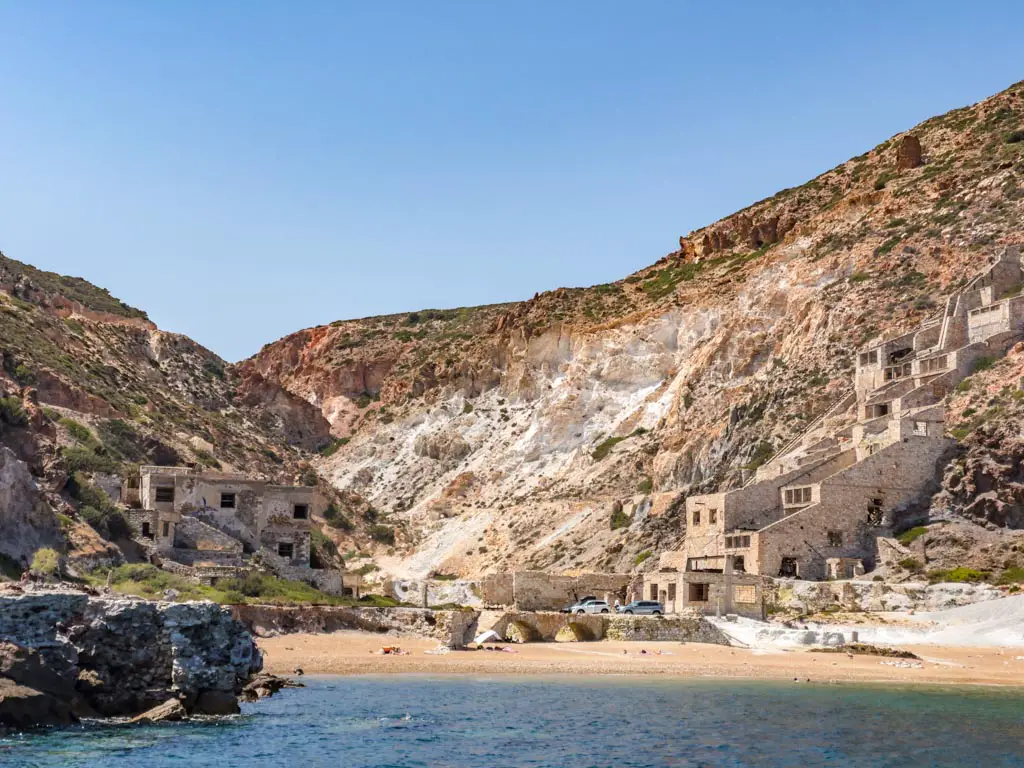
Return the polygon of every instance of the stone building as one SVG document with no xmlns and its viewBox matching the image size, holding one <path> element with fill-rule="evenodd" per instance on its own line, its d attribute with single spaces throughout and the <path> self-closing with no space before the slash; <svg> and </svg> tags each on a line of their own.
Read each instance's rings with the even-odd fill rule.
<svg viewBox="0 0 1024 768">
<path fill-rule="evenodd" d="M 310 569 L 310 519 L 313 513 L 323 513 L 324 502 L 313 487 L 294 485 L 277 485 L 226 472 L 208 472 L 182 467 L 154 467 L 142 466 L 138 474 L 126 479 L 122 497 L 137 508 L 128 513 L 140 543 L 148 543 L 160 558 L 186 565 L 220 566 L 238 568 L 247 564 L 252 555 L 258 555 L 261 562 L 288 578 L 302 578 L 296 571 Z"/>
<path fill-rule="evenodd" d="M 999 356 L 1024 336 L 1024 296 L 1019 295 L 1022 281 L 1019 246 L 1004 249 L 987 270 L 947 299 L 944 309 L 912 332 L 870 343 L 858 352 L 852 389 L 797 439 L 781 450 L 741 489 L 688 497 L 683 574 L 726 574 L 732 571 L 757 575 L 810 579 L 851 578 L 873 567 L 877 537 L 891 529 L 895 514 L 928 493 L 939 461 L 955 441 L 945 435 L 943 398 L 983 360 Z"/>
<path fill-rule="evenodd" d="M 678 570 L 667 563 L 664 557 L 659 564 L 659 570 L 644 575 L 642 593 L 637 599 L 656 600 L 664 604 L 666 615 L 695 610 L 707 615 L 736 614 L 760 620 L 765 618 L 765 607 L 763 591 L 763 578 L 736 569 L 733 555 L 726 555 L 720 572 L 709 570 Z M 670 557 L 674 553 L 665 553 Z"/>
</svg>

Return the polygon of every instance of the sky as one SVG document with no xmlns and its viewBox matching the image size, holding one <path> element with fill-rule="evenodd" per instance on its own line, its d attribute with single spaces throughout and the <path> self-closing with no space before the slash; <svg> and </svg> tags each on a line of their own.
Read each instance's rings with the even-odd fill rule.
<svg viewBox="0 0 1024 768">
<path fill-rule="evenodd" d="M 670 0 L 365 1 L 138 0 L 0 0 L 0 251 L 44 269 L 84 277 L 147 313 L 161 328 L 186 334 L 233 362 L 286 334 L 337 319 L 526 299 L 538 291 L 618 280 L 675 249 L 680 236 L 840 163 L 933 115 L 980 100 L 1024 78 L 1024 2 L 884 2 L 693 2 Z"/>
</svg>

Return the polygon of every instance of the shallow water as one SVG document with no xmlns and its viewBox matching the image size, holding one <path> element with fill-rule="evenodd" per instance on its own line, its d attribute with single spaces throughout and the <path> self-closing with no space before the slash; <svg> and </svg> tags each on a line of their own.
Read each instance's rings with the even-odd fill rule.
<svg viewBox="0 0 1024 768">
<path fill-rule="evenodd" d="M 0 737 L 0 766 L 144 766 L 150 768 L 173 766 L 376 766 L 624 766 L 849 766 L 1024 765 L 1024 693 L 997 689 L 901 687 L 625 678 L 558 678 L 383 676 L 306 678 L 307 689 L 286 690 L 273 699 L 244 707 L 243 716 L 211 722 L 134 727 L 92 724 L 34 734 Z"/>
</svg>

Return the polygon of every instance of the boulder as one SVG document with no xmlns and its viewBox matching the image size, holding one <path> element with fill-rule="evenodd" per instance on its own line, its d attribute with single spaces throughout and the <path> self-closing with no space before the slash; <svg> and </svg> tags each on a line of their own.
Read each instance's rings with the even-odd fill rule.
<svg viewBox="0 0 1024 768">
<path fill-rule="evenodd" d="M 169 699 L 163 703 L 131 719 L 129 722 L 133 724 L 151 724 L 159 722 L 174 722 L 181 721 L 187 718 L 187 713 L 185 708 L 179 700 L 175 699 Z"/>
<path fill-rule="evenodd" d="M 243 701 L 250 702 L 273 695 L 283 688 L 290 687 L 295 688 L 304 687 L 303 684 L 268 673 L 263 672 L 255 676 L 243 689 L 241 695 Z"/>
<path fill-rule="evenodd" d="M 199 695 L 192 710 L 193 714 L 210 715 L 227 715 L 238 714 L 240 710 L 236 696 L 232 692 L 216 690 L 208 690 Z"/>
<path fill-rule="evenodd" d="M 77 721 L 67 703 L 50 694 L 20 685 L 9 679 L 0 678 L 0 726 L 16 728 L 26 728 L 70 724 Z"/>
</svg>

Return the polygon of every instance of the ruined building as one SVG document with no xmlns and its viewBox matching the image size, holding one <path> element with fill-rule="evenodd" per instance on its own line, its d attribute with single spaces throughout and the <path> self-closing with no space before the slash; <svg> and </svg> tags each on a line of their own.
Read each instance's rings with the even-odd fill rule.
<svg viewBox="0 0 1024 768">
<path fill-rule="evenodd" d="M 328 592 L 342 593 L 342 573 L 311 568 L 311 515 L 323 512 L 323 500 L 314 487 L 274 485 L 239 474 L 212 472 L 176 467 L 142 466 L 137 474 L 126 479 L 121 498 L 132 508 L 129 517 L 138 541 L 153 560 L 166 569 L 206 581 L 237 574 L 257 564 L 284 578 L 304 580 Z"/>
<path fill-rule="evenodd" d="M 649 575 L 648 582 L 663 585 L 681 578 L 681 604 L 707 608 L 722 576 L 752 575 L 809 579 L 850 578 L 873 568 L 878 537 L 890 532 L 899 512 L 927 495 L 934 480 L 938 461 L 955 442 L 946 435 L 943 398 L 983 360 L 999 357 L 1024 336 L 1024 301 L 1019 247 L 1005 248 L 986 271 L 948 298 L 943 310 L 909 333 L 870 343 L 858 352 L 853 388 L 798 438 L 778 452 L 743 488 L 686 499 L 687 527 L 684 552 L 676 553 L 679 577 L 668 570 Z M 691 588 L 690 582 L 710 585 Z"/>
</svg>

